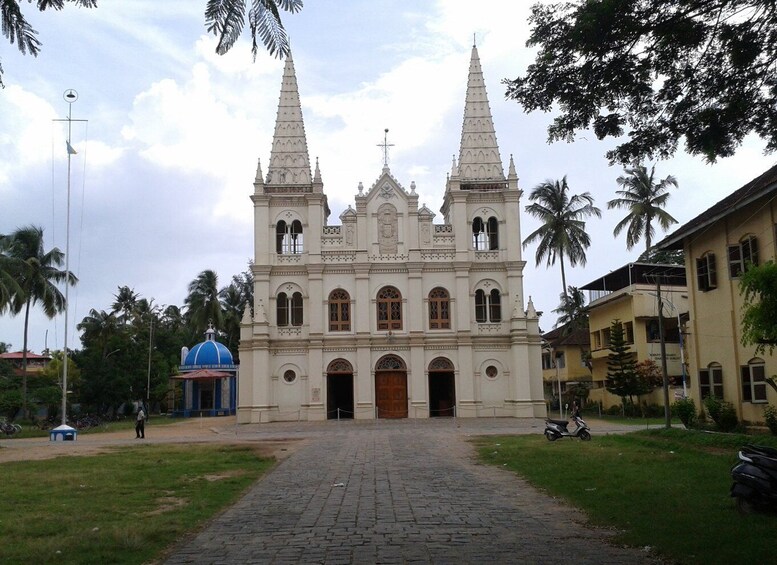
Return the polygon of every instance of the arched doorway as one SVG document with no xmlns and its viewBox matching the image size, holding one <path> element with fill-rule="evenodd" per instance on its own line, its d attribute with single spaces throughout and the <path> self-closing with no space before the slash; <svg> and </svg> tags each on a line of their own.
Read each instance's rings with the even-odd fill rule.
<svg viewBox="0 0 777 565">
<path fill-rule="evenodd" d="M 396 355 L 387 355 L 380 359 L 376 365 L 375 372 L 375 390 L 377 414 L 377 418 L 408 418 L 407 370 L 403 360 Z"/>
<path fill-rule="evenodd" d="M 331 362 L 328 367 L 326 372 L 327 380 L 327 419 L 354 419 L 354 400 L 353 369 L 350 363 L 343 359 L 336 359 Z"/>
<path fill-rule="evenodd" d="M 429 403 L 430 417 L 450 417 L 455 416 L 455 384 L 454 367 L 450 360 L 441 357 L 433 360 L 430 364 L 428 370 L 429 394 Z"/>
</svg>

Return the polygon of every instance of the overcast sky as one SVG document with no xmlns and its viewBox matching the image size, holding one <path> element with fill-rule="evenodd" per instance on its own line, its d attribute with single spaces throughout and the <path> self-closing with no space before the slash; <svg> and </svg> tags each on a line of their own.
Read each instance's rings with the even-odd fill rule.
<svg viewBox="0 0 777 565">
<path fill-rule="evenodd" d="M 66 129 L 61 120 L 69 115 L 63 92 L 74 88 L 80 96 L 71 109 L 72 127 L 71 220 L 70 265 L 81 281 L 71 292 L 70 331 L 92 308 L 108 310 L 119 285 L 126 285 L 160 305 L 182 305 L 188 284 L 202 269 L 215 269 L 222 286 L 245 267 L 253 252 L 252 184 L 259 158 L 266 173 L 284 63 L 262 52 L 253 63 L 247 34 L 226 57 L 214 54 L 215 40 L 204 32 L 204 0 L 106 1 L 93 11 L 73 7 L 39 14 L 26 2 L 21 5 L 44 45 L 38 58 L 23 56 L 3 38 L 0 47 L 6 88 L 0 91 L 0 234 L 31 224 L 44 226 L 47 247 L 65 249 L 67 176 Z M 505 100 L 502 79 L 518 77 L 533 58 L 527 47 L 529 2 L 493 1 L 476 10 L 473 3 L 452 0 L 409 3 L 385 0 L 308 0 L 302 12 L 284 19 L 292 44 L 311 161 L 318 159 L 331 210 L 330 225 L 340 225 L 339 214 L 352 202 L 360 181 L 369 188 L 381 173 L 383 129 L 389 127 L 391 173 L 407 188 L 415 180 L 421 203 L 438 212 L 452 155 L 458 155 L 470 50 L 476 37 L 503 161 L 513 154 L 526 206 L 528 193 L 537 183 L 566 175 L 573 193 L 591 191 L 604 217 L 587 223 L 592 239 L 587 266 L 567 270 L 568 284 L 580 286 L 637 258 L 641 250 L 626 251 L 624 236 L 614 240 L 612 230 L 625 212 L 605 210 L 622 169 L 609 166 L 603 154 L 613 145 L 582 132 L 574 144 L 546 144 L 549 114 L 525 114 L 517 103 Z M 774 164 L 776 156 L 763 156 L 763 142 L 751 138 L 733 157 L 712 165 L 683 154 L 657 164 L 659 178 L 672 174 L 679 180 L 667 208 L 682 224 Z M 552 329 L 561 290 L 559 267 L 534 266 L 534 246 L 525 249 L 524 292 L 542 312 L 542 330 Z M 64 319 L 48 320 L 36 309 L 30 321 L 30 350 L 63 347 Z M 0 316 L 0 340 L 22 349 L 23 317 Z M 522 213 L 522 238 L 537 228 L 536 221 Z M 71 332 L 68 345 L 80 347 L 80 340 Z"/>
</svg>

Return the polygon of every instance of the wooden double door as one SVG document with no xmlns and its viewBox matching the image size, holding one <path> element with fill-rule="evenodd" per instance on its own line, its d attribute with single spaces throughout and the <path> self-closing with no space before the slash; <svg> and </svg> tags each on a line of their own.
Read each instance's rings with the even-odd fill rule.
<svg viewBox="0 0 777 565">
<path fill-rule="evenodd" d="M 408 406 L 407 375 L 405 371 L 380 371 L 375 373 L 375 382 L 377 414 L 377 418 L 408 418 Z"/>
</svg>

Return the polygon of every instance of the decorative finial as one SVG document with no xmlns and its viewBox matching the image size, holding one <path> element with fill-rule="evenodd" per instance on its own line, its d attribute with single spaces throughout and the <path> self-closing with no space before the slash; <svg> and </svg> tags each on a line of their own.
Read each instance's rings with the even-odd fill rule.
<svg viewBox="0 0 777 565">
<path fill-rule="evenodd" d="M 362 196 L 363 194 L 364 187 L 362 182 L 360 181 L 358 184 L 358 190 L 359 196 Z"/>
<path fill-rule="evenodd" d="M 411 191 L 411 195 L 415 195 L 416 194 L 415 189 L 416 191 L 416 185 L 415 181 L 411 181 L 411 186 L 410 184 Z"/>
</svg>

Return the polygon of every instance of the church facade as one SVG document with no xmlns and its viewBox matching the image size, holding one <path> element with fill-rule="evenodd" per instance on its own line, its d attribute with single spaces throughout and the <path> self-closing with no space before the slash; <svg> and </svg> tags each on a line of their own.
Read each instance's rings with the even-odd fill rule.
<svg viewBox="0 0 777 565">
<path fill-rule="evenodd" d="M 258 164 L 252 197 L 255 222 L 254 305 L 245 311 L 241 331 L 237 416 L 240 423 L 298 420 L 455 417 L 543 417 L 546 412 L 542 383 L 541 340 L 536 309 L 524 298 L 520 221 L 521 192 L 512 156 L 505 176 L 477 50 L 473 45 L 458 160 L 454 159 L 444 190 L 441 223 L 434 223 L 435 213 L 419 204 L 413 181 L 408 188 L 393 176 L 386 162 L 371 187 L 360 186 L 354 204 L 341 213 L 339 226 L 327 223 L 330 214 L 318 162 L 311 168 L 292 57 L 286 61 L 267 176 Z"/>
</svg>

